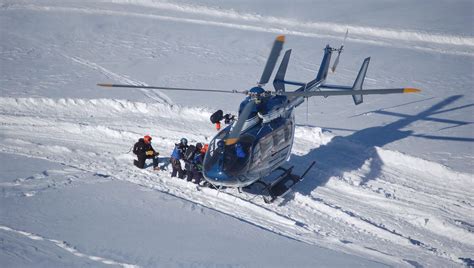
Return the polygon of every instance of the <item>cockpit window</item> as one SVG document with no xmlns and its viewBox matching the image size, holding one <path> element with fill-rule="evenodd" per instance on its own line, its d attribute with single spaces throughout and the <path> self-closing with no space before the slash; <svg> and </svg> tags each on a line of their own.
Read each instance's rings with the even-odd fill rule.
<svg viewBox="0 0 474 268">
<path fill-rule="evenodd" d="M 230 174 L 246 172 L 249 166 L 250 159 L 251 157 L 251 153 L 253 142 L 255 138 L 250 135 L 244 135 L 240 137 L 238 142 L 232 145 L 226 145 L 225 151 L 224 170 Z"/>
<path fill-rule="evenodd" d="M 222 132 L 217 136 L 210 142 L 208 152 L 204 161 L 204 166 L 206 170 L 217 168 L 229 175 L 233 176 L 247 171 L 252 153 L 252 145 L 255 138 L 250 135 L 245 135 L 240 137 L 237 143 L 230 145 L 225 145 L 225 142 L 224 142 L 227 132 Z"/>
<path fill-rule="evenodd" d="M 224 137 L 227 136 L 228 132 L 229 132 L 230 126 L 229 127 L 220 132 L 209 144 L 208 151 L 204 160 L 204 165 L 205 169 L 209 169 L 216 163 L 221 159 L 221 162 L 223 158 L 224 146 Z"/>
</svg>

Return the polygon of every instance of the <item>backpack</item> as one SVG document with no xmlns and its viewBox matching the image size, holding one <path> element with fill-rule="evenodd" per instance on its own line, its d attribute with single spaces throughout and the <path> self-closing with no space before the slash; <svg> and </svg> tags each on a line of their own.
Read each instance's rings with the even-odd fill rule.
<svg viewBox="0 0 474 268">
<path fill-rule="evenodd" d="M 217 111 L 210 116 L 210 120 L 212 124 L 216 124 L 216 123 L 221 121 L 223 118 L 223 111 L 221 110 L 219 110 Z"/>
<path fill-rule="evenodd" d="M 196 149 L 194 145 L 189 145 L 187 149 L 184 154 L 184 160 L 192 161 L 194 157 L 194 152 L 195 154 Z"/>
<path fill-rule="evenodd" d="M 133 147 L 133 153 L 136 155 L 140 155 L 138 154 L 141 154 L 139 153 L 144 151 L 144 145 L 145 145 L 142 137 L 138 140 L 139 141 L 135 143 Z"/>
</svg>

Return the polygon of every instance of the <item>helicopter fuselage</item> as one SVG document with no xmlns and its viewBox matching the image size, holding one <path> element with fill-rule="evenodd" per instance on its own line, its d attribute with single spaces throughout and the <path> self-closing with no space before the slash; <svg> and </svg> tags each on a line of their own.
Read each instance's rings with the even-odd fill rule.
<svg viewBox="0 0 474 268">
<path fill-rule="evenodd" d="M 224 141 L 232 130 L 235 123 L 228 126 L 222 130 L 213 138 L 209 144 L 209 148 L 204 158 L 203 173 L 205 179 L 210 183 L 217 186 L 236 187 L 245 187 L 264 177 L 268 176 L 274 170 L 282 165 L 289 159 L 294 138 L 295 126 L 294 108 L 303 102 L 303 98 L 297 98 L 289 99 L 283 96 L 271 96 L 262 99 L 257 106 L 255 113 L 246 120 L 240 134 L 239 140 L 236 144 L 226 145 Z M 245 102 L 250 101 L 249 97 L 242 102 L 241 108 L 245 106 Z"/>
</svg>

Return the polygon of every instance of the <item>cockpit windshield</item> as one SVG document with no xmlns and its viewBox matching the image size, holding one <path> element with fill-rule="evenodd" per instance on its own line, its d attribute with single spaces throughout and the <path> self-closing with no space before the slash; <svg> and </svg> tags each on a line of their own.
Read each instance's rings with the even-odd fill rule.
<svg viewBox="0 0 474 268">
<path fill-rule="evenodd" d="M 225 139 L 229 133 L 230 127 L 227 131 L 223 131 L 216 136 L 209 144 L 208 152 L 204 160 L 204 169 L 209 171 L 212 170 L 219 173 L 224 173 L 230 176 L 236 176 L 248 170 L 251 154 L 251 150 L 254 137 L 250 135 L 244 135 L 240 137 L 237 143 L 230 145 L 225 145 Z"/>
</svg>

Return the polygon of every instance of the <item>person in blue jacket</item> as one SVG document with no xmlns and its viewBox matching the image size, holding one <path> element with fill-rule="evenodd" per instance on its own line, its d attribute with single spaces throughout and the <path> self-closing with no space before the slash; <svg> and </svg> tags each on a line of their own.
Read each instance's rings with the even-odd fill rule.
<svg viewBox="0 0 474 268">
<path fill-rule="evenodd" d="M 235 148 L 236 156 L 241 159 L 246 157 L 246 154 L 241 144 L 240 143 L 236 143 Z"/>
<path fill-rule="evenodd" d="M 200 151 L 196 153 L 193 160 L 192 173 L 192 177 L 195 181 L 196 184 L 200 185 L 202 184 L 200 184 L 203 178 L 203 173 L 202 175 L 203 169 L 203 161 L 206 153 L 208 149 L 208 144 L 205 144 L 200 150 Z M 203 186 L 204 186 L 208 185 L 206 181 L 204 181 Z"/>
<path fill-rule="evenodd" d="M 172 172 L 171 177 L 175 177 L 178 175 L 179 178 L 183 179 L 184 177 L 184 172 L 181 166 L 180 158 L 181 159 L 185 158 L 184 157 L 184 153 L 185 153 L 188 146 L 187 144 L 188 142 L 186 138 L 182 138 L 179 143 L 175 144 L 175 147 L 171 155 L 170 161 L 172 166 Z"/>
</svg>

